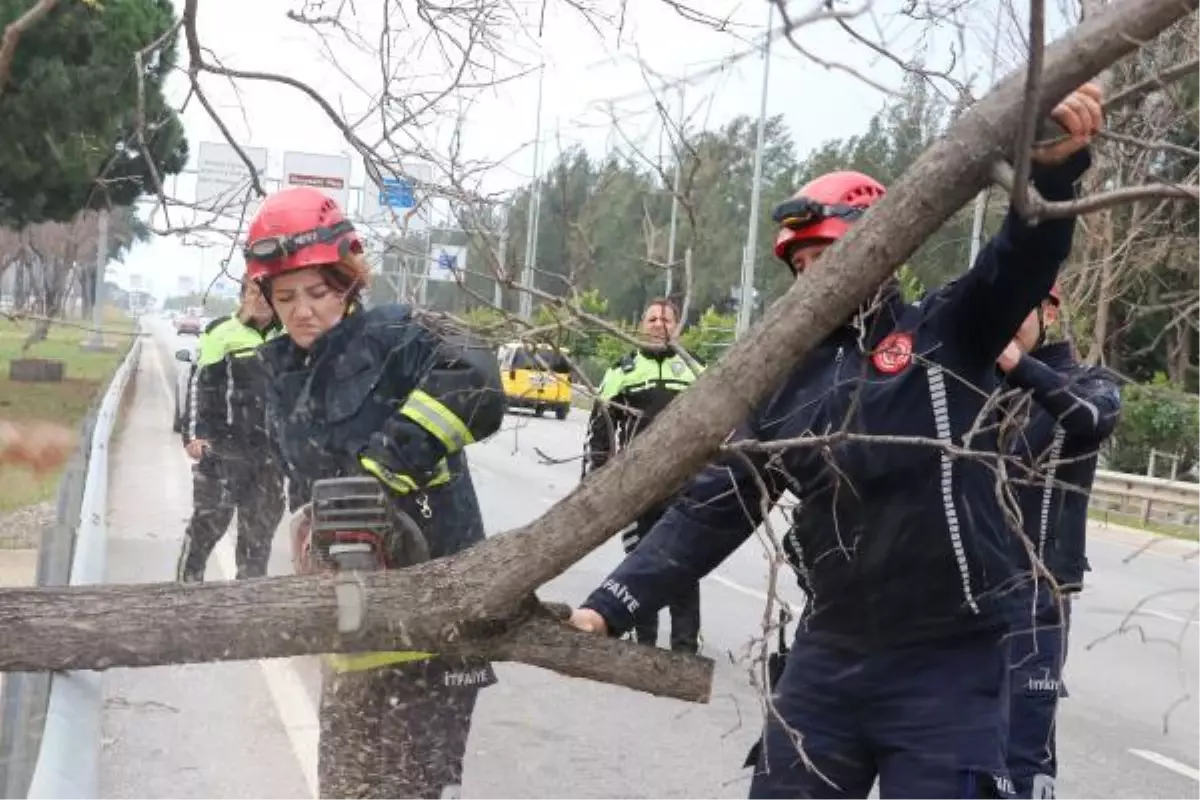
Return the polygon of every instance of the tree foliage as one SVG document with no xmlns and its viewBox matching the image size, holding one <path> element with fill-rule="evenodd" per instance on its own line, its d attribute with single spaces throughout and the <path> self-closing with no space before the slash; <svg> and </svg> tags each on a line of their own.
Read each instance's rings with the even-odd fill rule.
<svg viewBox="0 0 1200 800">
<path fill-rule="evenodd" d="M 154 187 L 152 168 L 161 176 L 179 173 L 187 163 L 188 149 L 181 121 L 163 96 L 163 83 L 176 62 L 175 33 L 145 55 L 141 76 L 135 70 L 134 54 L 151 46 L 171 30 L 177 20 L 170 0 L 107 0 L 100 8 L 75 2 L 62 3 L 24 34 L 13 61 L 10 78 L 0 102 L 0 223 L 18 227 L 44 221 L 67 222 L 83 209 L 127 206 Z M 27 11 L 28 0 L 0 0 L 0 29 Z M 152 161 L 147 161 L 138 140 L 138 80 L 144 85 L 144 139 Z"/>
<path fill-rule="evenodd" d="M 1200 439 L 1200 412 L 1195 396 L 1184 394 L 1166 382 L 1165 375 L 1160 374 L 1148 385 L 1129 385 L 1122 390 L 1122 411 L 1121 420 L 1112 442 L 1108 459 L 1108 469 L 1146 475 L 1150 462 L 1151 449 L 1161 454 L 1179 456 L 1178 477 L 1185 478 L 1197 461 L 1197 444 Z"/>
</svg>

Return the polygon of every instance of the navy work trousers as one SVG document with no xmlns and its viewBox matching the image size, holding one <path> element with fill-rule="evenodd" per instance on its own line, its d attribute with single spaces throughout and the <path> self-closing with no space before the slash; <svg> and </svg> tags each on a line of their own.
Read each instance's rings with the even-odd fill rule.
<svg viewBox="0 0 1200 800">
<path fill-rule="evenodd" d="M 1008 768 L 1017 798 L 1054 798 L 1057 775 L 1056 718 L 1058 700 L 1066 695 L 1063 676 L 1069 626 L 1070 598 L 1063 597 L 1061 610 L 1048 591 L 1043 589 L 1035 612 L 1031 604 L 1027 605 L 1021 619 L 1014 624 L 1011 636 L 1011 693 Z"/>
<path fill-rule="evenodd" d="M 1001 633 L 979 634 L 897 649 L 867 653 L 830 646 L 800 631 L 773 696 L 774 710 L 768 710 L 763 742 L 750 789 L 750 798 L 866 798 L 878 777 L 881 798 L 981 798 L 1010 796 L 1012 788 L 1005 771 L 1005 747 L 1009 725 L 1009 642 Z"/>
</svg>

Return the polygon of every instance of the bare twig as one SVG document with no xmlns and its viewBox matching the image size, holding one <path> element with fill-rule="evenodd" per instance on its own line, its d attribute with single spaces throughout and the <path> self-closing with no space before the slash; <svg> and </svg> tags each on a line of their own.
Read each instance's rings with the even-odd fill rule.
<svg viewBox="0 0 1200 800">
<path fill-rule="evenodd" d="M 1029 180 L 1032 163 L 1032 148 L 1037 128 L 1041 73 L 1044 54 L 1044 0 L 1030 0 L 1029 35 L 1029 55 L 1026 69 L 1025 90 L 1021 123 L 1018 130 L 1014 152 L 1015 175 L 1010 193 L 1012 206 L 1023 216 L 1030 217 L 1028 204 Z"/>
<path fill-rule="evenodd" d="M 1173 185 L 1159 183 L 1121 188 L 1072 201 L 1049 202 L 1043 199 L 1033 188 L 1029 186 L 1026 217 L 1031 220 L 1055 219 L 1088 214 L 1118 205 L 1148 199 L 1178 199 L 1200 202 L 1200 185 Z M 996 183 L 1011 193 L 1014 184 L 1012 167 L 999 161 L 993 168 L 993 178 Z"/>
<path fill-rule="evenodd" d="M 134 61 L 137 84 L 137 96 L 134 121 L 135 133 L 139 148 L 150 172 L 163 214 L 165 223 L 170 227 L 170 222 L 166 198 L 161 177 L 146 141 L 145 134 L 146 119 L 145 112 L 145 87 L 144 60 L 146 56 L 175 36 L 183 23 L 182 17 L 156 40 L 135 54 Z"/>
<path fill-rule="evenodd" d="M 1147 94 L 1157 89 L 1165 88 L 1170 84 L 1190 75 L 1195 75 L 1200 62 L 1200 58 L 1193 58 L 1187 61 L 1153 76 L 1125 89 L 1105 101 L 1105 108 L 1110 112 L 1122 106 L 1139 100 Z"/>
</svg>

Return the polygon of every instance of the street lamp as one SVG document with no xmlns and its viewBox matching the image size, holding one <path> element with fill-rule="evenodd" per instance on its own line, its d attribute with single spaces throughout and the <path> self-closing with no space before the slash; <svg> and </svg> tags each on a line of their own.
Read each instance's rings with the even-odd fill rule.
<svg viewBox="0 0 1200 800">
<path fill-rule="evenodd" d="M 768 16 L 765 42 L 760 107 L 753 167 L 750 214 L 746 242 L 743 253 L 740 290 L 736 332 L 739 337 L 748 329 L 754 302 L 754 277 L 760 201 L 761 197 L 762 159 L 764 147 L 766 118 L 769 89 L 769 69 L 774 3 L 768 3 Z"/>
</svg>

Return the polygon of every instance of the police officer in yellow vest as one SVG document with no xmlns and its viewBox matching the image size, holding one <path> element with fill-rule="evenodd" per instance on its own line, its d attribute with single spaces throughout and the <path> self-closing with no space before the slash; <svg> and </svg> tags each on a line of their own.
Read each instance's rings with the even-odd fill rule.
<svg viewBox="0 0 1200 800">
<path fill-rule="evenodd" d="M 281 331 L 272 310 L 253 281 L 243 281 L 240 306 L 235 315 L 215 319 L 201 335 L 198 360 L 190 380 L 183 437 L 188 454 L 193 460 L 193 511 L 177 566 L 177 580 L 202 583 L 208 558 L 237 512 L 236 578 L 265 576 L 273 535 L 283 513 L 283 477 L 268 438 L 266 419 L 266 371 L 258 356 L 258 347 Z"/>
<path fill-rule="evenodd" d="M 668 298 L 651 300 L 643 315 L 640 331 L 647 344 L 623 357 L 605 375 L 600 388 L 600 401 L 594 405 L 589 423 L 585 469 L 597 469 L 606 464 L 614 450 L 621 450 L 660 413 L 679 394 L 693 383 L 698 375 L 669 343 L 679 330 L 678 308 Z M 700 598 L 698 581 L 680 587 L 669 608 L 672 622 L 670 640 L 671 650 L 696 654 L 699 648 Z M 665 511 L 669 503 L 669 498 L 641 515 L 632 526 L 621 533 L 625 553 L 632 552 Z M 636 642 L 657 645 L 658 621 L 656 612 L 652 618 L 640 620 L 634 629 Z"/>
</svg>

